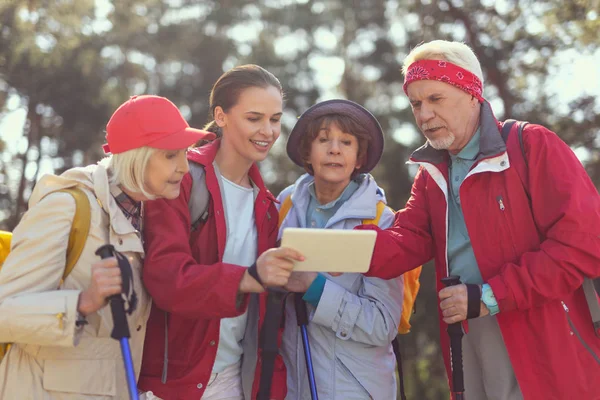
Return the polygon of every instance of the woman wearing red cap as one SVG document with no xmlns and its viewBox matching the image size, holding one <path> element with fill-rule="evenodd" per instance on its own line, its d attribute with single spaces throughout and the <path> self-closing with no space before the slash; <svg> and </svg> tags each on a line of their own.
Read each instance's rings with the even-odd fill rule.
<svg viewBox="0 0 600 400">
<path fill-rule="evenodd" d="M 12 342 L 12 346 L 0 363 L 0 399 L 127 399 L 128 391 L 119 343 L 110 337 L 113 322 L 106 298 L 122 291 L 121 273 L 115 257 L 101 260 L 94 253 L 103 244 L 110 244 L 129 259 L 133 272 L 132 282 L 138 297 L 137 306 L 128 319 L 131 332 L 130 344 L 135 372 L 139 371 L 147 320 L 150 310 L 150 299 L 141 283 L 141 267 L 144 254 L 141 236 L 145 200 L 172 199 L 179 195 L 182 178 L 188 171 L 186 149 L 199 140 L 214 137 L 210 133 L 190 128 L 174 104 L 164 98 L 156 96 L 134 96 L 118 108 L 107 125 L 107 147 L 113 154 L 96 165 L 70 169 L 59 176 L 46 174 L 37 183 L 29 201 L 29 209 L 13 232 L 12 249 L 0 272 L 0 343 Z M 88 238 L 76 237 L 75 242 L 86 243 L 71 272 L 64 278 L 68 257 L 73 255 L 69 244 L 72 228 L 90 220 Z M 86 206 L 76 205 L 76 198 L 89 203 L 89 214 L 82 211 Z M 76 189 L 74 196 L 66 189 Z"/>
<path fill-rule="evenodd" d="M 293 265 L 287 258 L 301 259 L 300 255 L 288 249 L 276 249 L 278 216 L 274 197 L 265 187 L 256 163 L 265 159 L 270 149 L 279 136 L 283 103 L 281 83 L 271 73 L 256 65 L 246 65 L 228 71 L 216 81 L 210 96 L 211 128 L 219 133 L 220 139 L 190 152 L 187 159 L 202 166 L 205 184 L 211 196 L 206 220 L 193 230 L 188 204 L 193 181 L 190 174 L 184 175 L 181 194 L 177 199 L 155 201 L 147 208 L 145 233 L 147 253 L 144 266 L 144 282 L 153 299 L 139 384 L 147 399 L 216 399 L 247 400 L 256 398 L 259 379 L 258 331 L 265 314 L 265 297 L 244 294 L 250 292 L 264 292 L 264 286 L 282 286 L 286 284 Z M 277 357 L 270 398 L 283 400 L 286 392 L 286 376 L 283 361 Z"/>
</svg>

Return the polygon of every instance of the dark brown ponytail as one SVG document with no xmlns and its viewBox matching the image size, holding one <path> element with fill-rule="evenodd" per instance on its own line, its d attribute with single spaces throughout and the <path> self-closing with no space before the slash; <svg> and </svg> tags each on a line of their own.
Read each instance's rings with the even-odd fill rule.
<svg viewBox="0 0 600 400">
<path fill-rule="evenodd" d="M 245 89 L 257 87 L 262 88 L 275 87 L 283 94 L 283 90 L 280 82 L 272 73 L 257 65 L 251 64 L 247 64 L 230 69 L 220 76 L 214 85 L 211 91 L 209 101 L 209 121 L 204 127 L 205 130 L 215 133 L 217 138 L 222 137 L 222 130 L 216 123 L 214 119 L 214 111 L 216 107 L 221 107 L 225 113 L 231 108 L 236 105 L 240 95 Z M 209 142 L 201 141 L 196 146 L 200 146 Z"/>
<path fill-rule="evenodd" d="M 215 120 L 212 120 L 203 127 L 203 130 L 215 133 L 216 137 L 216 138 L 220 138 L 222 136 L 222 132 L 220 127 L 217 124 Z"/>
</svg>

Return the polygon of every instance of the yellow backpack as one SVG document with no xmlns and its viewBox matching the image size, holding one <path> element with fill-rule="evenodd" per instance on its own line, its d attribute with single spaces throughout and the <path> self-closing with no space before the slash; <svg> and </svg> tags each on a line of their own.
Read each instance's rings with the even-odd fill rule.
<svg viewBox="0 0 600 400">
<path fill-rule="evenodd" d="M 81 189 L 74 187 L 57 191 L 60 192 L 69 193 L 75 199 L 76 205 L 76 209 L 69 236 L 65 269 L 63 274 L 62 281 L 70 274 L 78 260 L 83 250 L 89 233 L 91 218 L 91 209 L 88 197 Z M 12 232 L 0 231 L 0 270 L 11 249 Z M 0 343 L 0 362 L 9 349 L 11 344 Z"/>
<path fill-rule="evenodd" d="M 414 305 L 420 286 L 419 278 L 421 273 L 422 266 L 419 267 L 407 272 L 403 274 L 404 278 L 404 287 L 403 304 L 400 324 L 397 331 L 401 334 L 405 334 L 410 332 L 410 318 L 414 311 Z M 387 205 L 380 200 L 377 205 L 376 218 L 368 220 L 366 219 L 361 222 L 365 225 L 378 225 L 380 219 Z M 280 208 L 279 215 L 279 223 L 280 225 L 287 215 L 292 206 L 291 195 L 289 195 L 283 202 Z"/>
</svg>

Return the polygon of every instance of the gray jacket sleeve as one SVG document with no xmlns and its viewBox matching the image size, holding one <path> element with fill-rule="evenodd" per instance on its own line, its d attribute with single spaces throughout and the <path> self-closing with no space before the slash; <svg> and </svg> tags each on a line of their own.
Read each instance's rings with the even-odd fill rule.
<svg viewBox="0 0 600 400">
<path fill-rule="evenodd" d="M 359 275 L 358 289 L 355 294 L 331 280 L 327 280 L 319 303 L 312 317 L 311 322 L 330 327 L 340 340 L 351 340 L 374 346 L 386 346 L 396 337 L 402 310 L 404 277 L 400 277 L 389 281 L 377 278 L 365 277 Z M 379 226 L 383 228 L 390 226 L 393 221 L 394 213 L 387 208 L 380 221 Z"/>
</svg>

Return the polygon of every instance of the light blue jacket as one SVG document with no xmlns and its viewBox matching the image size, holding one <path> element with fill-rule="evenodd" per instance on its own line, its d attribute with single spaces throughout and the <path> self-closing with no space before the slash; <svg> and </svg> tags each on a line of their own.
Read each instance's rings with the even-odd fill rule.
<svg viewBox="0 0 600 400">
<path fill-rule="evenodd" d="M 376 278 L 367 278 L 361 274 L 347 273 L 336 278 L 326 274 L 327 281 L 317 308 L 307 303 L 309 315 L 308 333 L 319 400 L 361 400 L 365 399 L 394 400 L 397 392 L 395 369 L 396 363 L 391 344 L 396 335 L 401 316 L 403 296 L 403 277 L 388 281 Z M 311 400 L 300 329 L 297 324 L 293 298 L 289 296 L 286 303 L 284 336 L 281 351 L 287 370 L 287 400 Z M 352 229 L 366 219 L 375 219 L 377 201 L 386 201 L 384 191 L 378 187 L 373 177 L 366 173 L 355 192 L 328 221 L 326 228 L 341 229 Z M 306 212 L 310 197 L 308 187 L 315 179 L 306 173 L 279 195 L 278 200 L 282 203 L 291 193 L 293 205 L 281 224 L 279 237 L 285 227 L 306 227 Z M 382 229 L 393 225 L 394 213 L 387 207 L 378 223 Z"/>
</svg>

